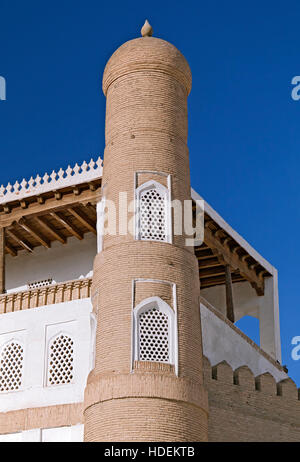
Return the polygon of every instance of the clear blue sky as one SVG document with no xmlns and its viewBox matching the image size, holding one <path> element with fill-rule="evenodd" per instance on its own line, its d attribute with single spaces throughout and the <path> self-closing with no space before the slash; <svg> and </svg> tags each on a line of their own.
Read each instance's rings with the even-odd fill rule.
<svg viewBox="0 0 300 462">
<path fill-rule="evenodd" d="M 104 146 L 104 127 L 105 101 L 101 88 L 102 73 L 107 59 L 121 43 L 137 36 L 146 17 L 154 27 L 154 34 L 175 44 L 189 60 L 193 75 L 193 87 L 189 100 L 189 141 L 193 186 L 233 227 L 279 270 L 281 329 L 283 363 L 287 364 L 291 377 L 300 385 L 300 362 L 291 360 L 291 338 L 300 335 L 299 252 L 299 231 L 300 103 L 291 99 L 291 78 L 300 74 L 299 49 L 300 1 L 213 1 L 124 1 L 104 2 L 97 0 L 54 0 L 48 2 L 37 0 L 0 0 L 1 27 L 0 32 L 0 75 L 7 79 L 7 102 L 0 101 L 0 123 L 1 183 L 29 177 L 33 174 L 47 172 L 102 154 Z"/>
</svg>

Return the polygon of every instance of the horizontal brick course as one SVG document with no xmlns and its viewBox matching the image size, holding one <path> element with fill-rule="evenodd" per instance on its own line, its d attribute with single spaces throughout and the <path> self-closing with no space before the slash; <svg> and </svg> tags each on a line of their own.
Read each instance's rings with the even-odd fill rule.
<svg viewBox="0 0 300 462">
<path fill-rule="evenodd" d="M 259 441 L 281 442 L 286 441 L 299 441 L 300 431 L 300 405 L 296 386 L 291 379 L 286 379 L 276 385 L 274 378 L 269 374 L 263 374 L 255 378 L 252 372 L 244 366 L 233 371 L 227 363 L 223 362 L 211 368 L 208 358 L 204 358 L 204 380 L 205 386 L 208 391 L 209 403 L 209 441 Z"/>
</svg>

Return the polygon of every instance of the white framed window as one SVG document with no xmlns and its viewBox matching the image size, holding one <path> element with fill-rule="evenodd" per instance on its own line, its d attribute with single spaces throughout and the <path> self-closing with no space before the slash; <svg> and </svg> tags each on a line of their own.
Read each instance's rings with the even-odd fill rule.
<svg viewBox="0 0 300 462">
<path fill-rule="evenodd" d="M 74 341 L 71 335 L 64 332 L 61 332 L 50 340 L 48 347 L 48 356 L 47 379 L 47 386 L 64 385 L 73 383 L 74 377 Z"/>
<path fill-rule="evenodd" d="M 136 207 L 136 240 L 147 240 L 165 242 L 171 242 L 171 218 L 170 195 L 170 190 L 161 184 L 153 180 L 151 180 L 143 184 L 136 189 L 136 195 L 135 199 Z"/>
<path fill-rule="evenodd" d="M 177 348 L 175 332 L 175 313 L 171 307 L 159 297 L 151 297 L 140 303 L 133 311 L 134 352 L 134 360 L 143 361 L 147 361 L 162 362 L 172 364 L 177 363 Z"/>
<path fill-rule="evenodd" d="M 2 345 L 0 356 L 0 392 L 11 392 L 19 390 L 22 386 L 23 377 L 24 369 L 24 348 L 22 343 L 14 339 Z"/>
</svg>

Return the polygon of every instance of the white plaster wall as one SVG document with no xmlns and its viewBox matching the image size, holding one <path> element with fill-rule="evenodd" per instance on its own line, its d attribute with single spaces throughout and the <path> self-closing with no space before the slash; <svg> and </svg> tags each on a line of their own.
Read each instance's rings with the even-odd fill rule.
<svg viewBox="0 0 300 462">
<path fill-rule="evenodd" d="M 84 424 L 79 424 L 79 425 L 54 428 L 44 429 L 41 430 L 41 441 L 44 442 L 82 442 L 84 438 Z"/>
<path fill-rule="evenodd" d="M 26 431 L 15 433 L 0 435 L 0 442 L 82 442 L 84 438 L 84 424 L 77 424 L 79 425 L 60 427 L 51 428 L 43 429 L 34 429 Z"/>
<path fill-rule="evenodd" d="M 6 342 L 16 339 L 22 342 L 24 346 L 24 363 L 22 387 L 18 391 L 0 393 L 0 412 L 5 412 L 13 410 L 79 402 L 83 402 L 84 396 L 84 391 L 88 374 L 91 368 L 92 360 L 92 329 L 93 323 L 91 319 L 92 305 L 90 299 L 82 299 L 16 312 L 1 315 L 0 332 L 0 349 Z M 71 335 L 74 341 L 74 377 L 71 384 L 47 386 L 47 362 L 48 341 L 61 332 Z"/>
<path fill-rule="evenodd" d="M 43 280 L 51 278 L 57 283 L 80 278 L 92 276 L 93 262 L 97 252 L 97 237 L 92 233 L 87 233 L 81 241 L 74 237 L 68 239 L 67 243 L 53 242 L 51 248 L 47 249 L 42 246 L 35 248 L 33 252 L 29 253 L 25 250 L 19 253 L 17 257 L 7 256 L 6 263 L 6 288 L 7 292 L 12 292 L 22 290 L 27 290 L 27 284 L 31 282 Z"/>
<path fill-rule="evenodd" d="M 247 315 L 254 317 L 259 319 L 260 335 L 260 347 L 275 359 L 281 362 L 281 348 L 280 333 L 279 312 L 278 297 L 277 274 L 272 277 L 265 278 L 265 291 L 263 296 L 258 296 L 256 292 L 252 287 L 249 282 L 241 282 L 233 284 L 233 295 L 235 322 Z M 223 314 L 226 315 L 226 290 L 225 285 L 221 285 L 201 290 L 201 295 L 212 305 Z"/>
<path fill-rule="evenodd" d="M 287 374 L 279 370 L 269 361 L 254 348 L 242 337 L 223 321 L 202 304 L 200 304 L 200 308 L 202 331 L 203 353 L 210 361 L 212 366 L 217 364 L 224 360 L 231 366 L 233 370 L 245 365 L 249 367 L 255 376 L 268 372 L 278 381 L 288 378 Z"/>
<path fill-rule="evenodd" d="M 225 285 L 219 285 L 217 286 L 211 287 L 203 289 L 202 288 L 200 292 L 202 297 L 204 298 L 219 311 L 223 314 L 226 315 L 226 298 Z"/>
<path fill-rule="evenodd" d="M 2 435 L 0 433 L 0 442 L 8 442 L 6 443 L 13 442 L 23 442 L 23 437 L 22 432 L 17 432 L 19 433 L 14 433 Z"/>
</svg>

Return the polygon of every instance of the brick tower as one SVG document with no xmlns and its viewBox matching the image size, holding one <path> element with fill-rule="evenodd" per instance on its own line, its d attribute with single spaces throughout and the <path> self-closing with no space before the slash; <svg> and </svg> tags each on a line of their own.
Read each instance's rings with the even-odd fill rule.
<svg viewBox="0 0 300 462">
<path fill-rule="evenodd" d="M 106 141 L 101 199 L 104 208 L 112 201 L 116 208 L 116 235 L 104 234 L 94 265 L 92 292 L 93 307 L 97 320 L 95 367 L 89 376 L 85 394 L 85 441 L 207 441 L 207 425 L 208 415 L 207 396 L 203 386 L 201 332 L 199 306 L 200 293 L 198 267 L 193 248 L 185 246 L 185 235 L 174 235 L 173 217 L 169 200 L 185 201 L 191 199 L 189 162 L 187 143 L 187 98 L 191 88 L 191 73 L 187 62 L 181 53 L 170 43 L 152 36 L 152 27 L 146 22 L 142 30 L 142 37 L 126 42 L 112 56 L 104 69 L 103 90 L 107 99 L 106 118 Z M 130 201 L 134 201 L 136 216 L 132 232 L 126 231 L 120 232 L 120 217 L 124 213 L 119 198 L 120 193 Z"/>
</svg>

